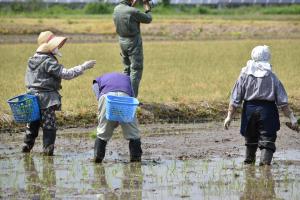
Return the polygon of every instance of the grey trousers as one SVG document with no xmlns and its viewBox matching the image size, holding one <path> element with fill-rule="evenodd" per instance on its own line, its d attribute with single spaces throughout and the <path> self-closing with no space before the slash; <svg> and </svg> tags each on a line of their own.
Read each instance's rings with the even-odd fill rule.
<svg viewBox="0 0 300 200">
<path fill-rule="evenodd" d="M 129 123 L 118 123 L 119 122 L 114 121 L 110 121 L 106 119 L 106 102 L 105 98 L 107 95 L 122 96 L 128 96 L 126 93 L 122 92 L 110 92 L 110 93 L 103 95 L 99 98 L 98 105 L 98 118 L 97 137 L 103 140 L 108 141 L 112 137 L 114 129 L 118 127 L 119 124 L 120 124 L 125 139 L 130 140 L 140 139 L 140 132 L 138 128 L 138 123 L 136 117 L 135 118 L 133 122 Z"/>
<path fill-rule="evenodd" d="M 142 39 L 140 35 L 137 36 L 132 38 L 120 38 L 121 55 L 122 57 L 124 68 L 124 73 L 129 76 L 130 76 L 131 82 L 133 89 L 135 97 L 137 97 L 139 92 L 139 87 L 143 72 L 143 50 Z"/>
</svg>

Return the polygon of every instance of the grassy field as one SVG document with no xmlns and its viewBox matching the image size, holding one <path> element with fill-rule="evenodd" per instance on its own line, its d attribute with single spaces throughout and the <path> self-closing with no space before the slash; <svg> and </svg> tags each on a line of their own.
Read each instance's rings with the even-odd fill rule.
<svg viewBox="0 0 300 200">
<path fill-rule="evenodd" d="M 190 15 L 180 16 L 165 16 L 155 15 L 152 23 L 146 26 L 142 26 L 143 34 L 169 35 L 176 30 L 169 30 L 172 25 L 181 26 L 190 26 L 194 27 L 191 31 L 195 34 L 200 31 L 202 34 L 213 25 L 215 31 L 222 27 L 228 27 L 230 32 L 239 31 L 245 31 L 240 28 L 248 26 L 251 27 L 258 27 L 272 30 L 272 27 L 278 27 L 284 30 L 290 28 L 297 32 L 300 26 L 300 15 L 292 16 L 271 16 L 260 19 L 253 19 L 253 16 L 249 18 L 245 17 L 207 16 L 194 16 Z M 59 18 L 35 18 L 13 17 L 4 17 L 0 18 L 0 34 L 37 34 L 46 29 L 51 30 L 56 33 L 81 34 L 115 34 L 115 29 L 111 15 L 102 15 L 97 17 L 93 16 L 84 17 L 80 16 L 70 16 Z M 248 28 L 247 32 L 251 32 L 252 30 Z M 213 33 L 211 29 L 211 34 Z"/>
<path fill-rule="evenodd" d="M 297 109 L 300 104 L 300 93 L 298 89 L 297 78 L 299 72 L 300 59 L 298 55 L 300 51 L 300 15 L 292 15 L 288 13 L 281 15 L 266 15 L 261 13 L 229 14 L 224 13 L 200 15 L 188 13 L 158 14 L 153 12 L 154 21 L 150 24 L 141 26 L 144 42 L 145 68 L 140 90 L 139 100 L 145 103 L 143 107 L 139 109 L 138 116 L 141 123 L 162 122 L 193 122 L 208 119 L 220 120 L 224 117 L 231 89 L 241 69 L 249 58 L 252 48 L 257 45 L 262 44 L 270 45 L 272 50 L 274 70 L 279 76 L 287 89 L 291 101 Z M 36 38 L 40 31 L 50 30 L 59 35 L 66 35 L 71 38 L 62 51 L 64 56 L 59 61 L 67 67 L 72 67 L 89 59 L 97 59 L 97 66 L 77 79 L 70 81 L 63 81 L 63 89 L 61 93 L 63 97 L 63 112 L 58 113 L 59 125 L 65 124 L 73 126 L 81 126 L 87 124 L 95 124 L 97 103 L 91 91 L 92 79 L 106 72 L 115 71 L 123 72 L 117 39 L 111 14 L 100 15 L 70 14 L 47 17 L 36 13 L 27 18 L 20 13 L 9 15 L 1 15 L 0 22 L 0 87 L 1 91 L 0 106 L 0 129 L 6 128 L 5 122 L 8 117 L 2 113 L 10 113 L 6 100 L 11 97 L 25 92 L 24 77 L 28 57 L 32 55 L 36 48 Z"/>
<path fill-rule="evenodd" d="M 140 100 L 144 102 L 157 102 L 161 103 L 174 102 L 178 102 L 187 104 L 195 102 L 207 101 L 216 102 L 224 102 L 228 101 L 230 91 L 241 69 L 245 64 L 250 55 L 251 50 L 255 45 L 264 44 L 271 46 L 272 54 L 272 62 L 274 71 L 280 78 L 286 88 L 292 102 L 298 105 L 300 98 L 299 81 L 300 67 L 300 40 L 248 40 L 222 41 L 202 41 L 198 42 L 194 41 L 176 42 L 144 42 L 145 66 L 140 92 Z M 63 110 L 68 112 L 83 113 L 91 109 L 96 111 L 96 101 L 91 90 L 92 79 L 106 72 L 117 71 L 122 72 L 121 59 L 119 55 L 119 47 L 117 43 L 79 44 L 66 44 L 62 50 L 63 56 L 59 61 L 67 67 L 71 67 L 81 63 L 89 59 L 97 59 L 97 64 L 95 68 L 87 72 L 83 76 L 71 81 L 63 81 L 63 88 L 61 92 L 63 99 Z M 0 102 L 1 112 L 9 113 L 9 109 L 6 100 L 25 91 L 24 82 L 24 76 L 27 60 L 36 49 L 36 45 L 32 44 L 1 44 L 0 47 L 0 83 L 1 97 Z"/>
<path fill-rule="evenodd" d="M 248 15 L 254 17 L 262 15 L 296 15 L 300 14 L 300 6 L 295 4 L 293 5 L 261 5 L 227 6 L 217 7 L 198 5 L 177 5 L 159 4 L 154 7 L 153 11 L 157 14 L 164 15 L 211 15 L 243 16 Z M 17 2 L 10 4 L 0 4 L 0 15 L 5 16 L 16 16 L 39 17 L 59 17 L 63 16 L 86 15 L 99 15 L 112 14 L 115 5 L 103 3 L 89 3 L 82 6 L 78 4 L 44 4 L 39 1 L 27 1 L 27 3 Z M 141 4 L 137 4 L 137 8 L 143 9 Z"/>
</svg>

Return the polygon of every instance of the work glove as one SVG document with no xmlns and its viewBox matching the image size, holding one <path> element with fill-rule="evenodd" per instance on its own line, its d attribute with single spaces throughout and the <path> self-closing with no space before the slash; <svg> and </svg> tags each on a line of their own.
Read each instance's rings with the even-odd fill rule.
<svg viewBox="0 0 300 200">
<path fill-rule="evenodd" d="M 93 68 L 96 63 L 96 60 L 88 60 L 90 61 L 85 61 L 81 66 L 83 70 L 85 70 Z"/>
<path fill-rule="evenodd" d="M 227 116 L 225 120 L 224 121 L 224 127 L 227 131 L 229 127 L 232 119 L 230 116 Z"/>
<path fill-rule="evenodd" d="M 297 132 L 299 132 L 300 130 L 299 131 L 298 121 L 294 115 L 292 111 L 289 115 L 290 122 L 287 122 L 286 125 L 291 129 Z"/>
<path fill-rule="evenodd" d="M 228 112 L 226 119 L 224 121 L 224 127 L 227 131 L 229 127 L 234 114 L 235 113 L 237 108 L 235 106 L 231 105 L 229 105 Z"/>
<path fill-rule="evenodd" d="M 298 132 L 300 131 L 299 128 L 297 120 L 292 111 L 287 104 L 286 106 L 284 106 L 283 105 L 282 110 L 284 114 L 284 115 L 290 119 L 290 122 L 287 122 L 286 125 L 291 129 Z"/>
<path fill-rule="evenodd" d="M 296 117 L 294 115 L 292 111 L 289 116 L 290 121 L 293 127 L 294 126 L 298 126 Z"/>
</svg>

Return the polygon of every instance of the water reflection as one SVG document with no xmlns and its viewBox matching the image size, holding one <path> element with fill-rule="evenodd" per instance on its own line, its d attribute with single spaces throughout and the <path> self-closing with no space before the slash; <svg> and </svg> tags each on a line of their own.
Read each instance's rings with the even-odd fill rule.
<svg viewBox="0 0 300 200">
<path fill-rule="evenodd" d="M 100 189 L 100 193 L 96 195 L 97 197 L 97 199 L 111 199 L 113 200 L 118 199 L 118 195 L 115 193 L 114 189 L 110 187 L 106 178 L 105 168 L 104 165 L 100 164 L 99 166 L 98 164 L 94 166 L 94 170 L 95 182 L 94 188 L 99 191 Z"/>
<path fill-rule="evenodd" d="M 124 165 L 123 167 L 124 173 L 124 177 L 122 183 L 123 188 L 121 196 L 121 199 L 127 199 L 125 198 L 136 199 L 142 199 L 142 187 L 143 179 L 141 167 L 141 163 L 131 163 L 127 165 Z"/>
<path fill-rule="evenodd" d="M 54 168 L 54 164 L 53 157 L 46 157 L 44 156 L 42 160 L 42 175 L 40 178 L 36 168 L 33 157 L 30 155 L 25 155 L 24 158 L 24 167 L 26 183 L 26 187 L 25 189 L 28 195 L 32 196 L 32 199 L 44 199 L 55 198 L 56 178 L 56 173 Z"/>
<path fill-rule="evenodd" d="M 21 163 L 19 157 L 12 156 L 6 159 L 0 159 L 0 199 L 111 199 L 164 199 L 169 200 L 186 198 L 187 199 L 300 199 L 299 193 L 300 181 L 299 161 L 282 161 L 277 157 L 277 165 L 273 165 L 272 168 L 268 167 L 249 166 L 246 167 L 242 165 L 243 158 L 234 158 L 226 160 L 215 158 L 211 160 L 169 160 L 157 162 L 129 163 L 116 162 L 112 161 L 96 165 L 92 162 L 87 162 L 86 158 L 92 156 L 92 150 L 90 154 L 80 154 L 76 153 L 66 156 L 44 157 L 37 154 L 23 156 Z"/>
<path fill-rule="evenodd" d="M 254 166 L 246 166 L 245 171 L 245 184 L 244 191 L 241 197 L 240 198 L 241 200 L 258 199 L 276 199 L 275 186 L 275 182 L 272 175 L 271 166 L 267 166 L 259 167 L 258 172 L 259 173 L 256 172 L 257 168 Z"/>
<path fill-rule="evenodd" d="M 135 199 L 139 200 L 142 199 L 142 187 L 143 181 L 142 168 L 141 163 L 130 163 L 128 164 L 124 164 L 112 166 L 108 165 L 102 165 L 104 164 L 94 166 L 94 172 L 96 181 L 95 187 L 100 193 L 96 195 L 98 199 Z"/>
</svg>

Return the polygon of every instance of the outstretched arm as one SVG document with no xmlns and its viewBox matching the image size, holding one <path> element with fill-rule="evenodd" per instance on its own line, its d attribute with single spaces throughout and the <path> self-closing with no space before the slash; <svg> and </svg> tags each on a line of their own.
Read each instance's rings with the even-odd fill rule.
<svg viewBox="0 0 300 200">
<path fill-rule="evenodd" d="M 75 78 L 82 74 L 85 70 L 93 68 L 93 67 L 96 63 L 96 61 L 95 60 L 91 60 L 83 63 L 82 65 L 76 66 L 72 68 L 68 69 L 64 68 L 61 70 L 60 77 L 65 80 L 70 80 Z"/>
</svg>

